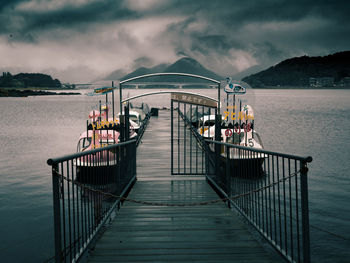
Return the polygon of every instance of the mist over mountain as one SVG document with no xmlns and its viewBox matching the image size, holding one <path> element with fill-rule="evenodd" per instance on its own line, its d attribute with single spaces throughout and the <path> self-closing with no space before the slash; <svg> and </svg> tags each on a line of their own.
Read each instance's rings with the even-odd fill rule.
<svg viewBox="0 0 350 263">
<path fill-rule="evenodd" d="M 118 69 L 110 73 L 106 76 L 98 79 L 99 80 L 118 80 L 122 78 L 126 73 L 127 75 L 127 72 L 121 69 Z"/>
<path fill-rule="evenodd" d="M 124 80 L 138 76 L 155 73 L 163 72 L 168 66 L 168 64 L 160 64 L 150 68 L 144 67 L 142 67 L 138 68 L 130 73 L 127 74 L 121 77 L 120 80 Z"/>
<path fill-rule="evenodd" d="M 207 69 L 194 59 L 189 57 L 185 57 L 178 60 L 174 63 L 170 65 L 166 64 L 160 64 L 151 68 L 141 67 L 130 73 L 122 77 L 121 80 L 123 80 L 142 75 L 156 73 L 186 73 L 203 76 L 217 80 L 221 80 L 223 78 L 214 72 Z M 160 82 L 164 81 L 171 82 L 195 82 L 206 83 L 206 81 L 188 77 L 184 76 L 157 76 L 151 77 L 142 80 L 142 82 Z"/>
<path fill-rule="evenodd" d="M 203 76 L 217 80 L 220 80 L 224 78 L 220 76 L 214 72 L 207 69 L 194 59 L 189 57 L 185 57 L 180 59 L 165 69 L 164 72 L 172 72 L 187 73 L 191 73 L 191 74 Z"/>
<path fill-rule="evenodd" d="M 273 86 L 291 86 L 304 87 L 310 85 L 310 78 L 314 79 L 315 81 L 325 79 L 329 82 L 328 87 L 339 85 L 350 77 L 350 51 L 345 51 L 321 57 L 311 57 L 307 56 L 297 57 L 285 60 L 276 65 L 255 74 L 253 74 L 242 79 L 253 87 L 258 88 Z"/>
</svg>

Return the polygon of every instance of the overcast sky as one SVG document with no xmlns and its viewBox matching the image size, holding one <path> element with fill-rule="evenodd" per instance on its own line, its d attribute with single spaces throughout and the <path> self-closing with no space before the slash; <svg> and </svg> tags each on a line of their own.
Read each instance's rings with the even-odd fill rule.
<svg viewBox="0 0 350 263">
<path fill-rule="evenodd" d="M 256 66 L 263 68 L 273 65 L 287 58 L 304 55 L 317 56 L 350 49 L 350 1 L 333 1 L 251 0 L 234 0 L 228 1 L 210 0 L 61 0 L 0 0 L 0 70 L 7 70 L 12 73 L 25 72 L 42 72 L 51 74 L 62 81 L 81 82 L 90 81 L 118 69 L 128 72 L 139 66 L 149 67 L 162 63 L 172 63 L 183 56 L 193 57 L 209 69 L 223 76 L 229 76 Z"/>
</svg>

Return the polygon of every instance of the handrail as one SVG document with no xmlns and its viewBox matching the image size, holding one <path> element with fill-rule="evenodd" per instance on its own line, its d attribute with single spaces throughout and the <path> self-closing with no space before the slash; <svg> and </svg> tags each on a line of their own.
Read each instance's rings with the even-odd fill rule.
<svg viewBox="0 0 350 263">
<path fill-rule="evenodd" d="M 258 149 L 250 147 L 238 145 L 222 142 L 207 139 L 204 141 L 208 142 L 222 145 L 227 146 L 231 148 L 235 148 L 244 150 L 248 150 L 252 152 L 263 153 L 272 155 L 282 157 L 293 159 L 304 162 L 311 163 L 313 159 L 312 158 L 311 156 L 304 157 L 295 155 L 287 154 L 276 152 L 266 150 L 262 149 Z"/>
<path fill-rule="evenodd" d="M 205 154 L 205 167 L 206 179 L 223 198 L 228 198 L 227 205 L 237 211 L 289 262 L 310 262 L 310 241 L 308 195 L 308 170 L 307 163 L 313 162 L 311 156 L 298 156 L 238 145 L 203 138 L 193 124 L 184 113 L 188 112 L 185 101 L 182 108 L 180 104 L 177 109 L 182 119 L 186 122 L 185 129 L 189 127 L 197 141 L 200 148 Z M 182 131 L 184 138 L 183 143 L 184 155 L 183 159 L 186 160 L 186 130 Z M 189 170 L 191 171 L 192 165 L 190 160 Z M 183 164 L 185 172 L 186 164 L 184 160 Z M 232 196 L 243 196 L 236 199 Z M 247 191 L 252 194 L 246 195 Z M 219 126 L 216 131 L 220 130 Z"/>
<path fill-rule="evenodd" d="M 47 160 L 47 164 L 51 166 L 55 165 L 55 164 L 84 156 L 86 156 L 90 154 L 94 154 L 99 152 L 112 149 L 123 146 L 129 144 L 130 144 L 136 141 L 136 139 L 133 139 L 128 141 L 119 143 L 117 144 L 111 145 L 101 148 L 81 152 L 63 156 L 54 158 L 51 158 Z"/>
<path fill-rule="evenodd" d="M 46 162 L 52 166 L 53 203 L 54 215 L 55 251 L 55 262 L 76 262 L 80 260 L 95 238 L 101 228 L 109 219 L 113 211 L 121 206 L 120 198 L 113 200 L 108 199 L 105 194 L 112 194 L 119 197 L 125 196 L 136 180 L 136 139 L 96 149 L 75 154 L 50 159 Z"/>
</svg>

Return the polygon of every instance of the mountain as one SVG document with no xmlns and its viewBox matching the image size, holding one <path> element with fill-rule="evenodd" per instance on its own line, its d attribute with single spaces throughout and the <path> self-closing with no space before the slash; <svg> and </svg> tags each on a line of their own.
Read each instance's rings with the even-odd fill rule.
<svg viewBox="0 0 350 263">
<path fill-rule="evenodd" d="M 180 59 L 165 69 L 164 72 L 171 72 L 186 73 L 190 73 L 195 75 L 199 75 L 218 80 L 220 80 L 224 78 L 211 71 L 202 66 L 198 61 L 189 57 L 185 57 Z"/>
<path fill-rule="evenodd" d="M 297 57 L 285 60 L 276 65 L 258 73 L 246 77 L 241 79 L 256 88 L 260 88 L 268 86 L 297 86 L 302 87 L 313 85 L 312 81 L 316 82 L 315 86 L 320 85 L 322 86 L 322 81 L 327 83 L 329 87 L 340 85 L 346 80 L 347 82 L 350 75 L 350 51 L 344 51 L 322 57 L 311 57 L 307 56 Z"/>
<path fill-rule="evenodd" d="M 128 74 L 121 78 L 121 80 L 129 79 L 130 78 L 141 75 L 155 73 L 189 73 L 203 76 L 219 80 L 223 79 L 222 77 L 204 67 L 198 62 L 194 59 L 187 57 L 185 57 L 178 60 L 174 63 L 170 65 L 162 64 L 156 66 L 152 68 L 148 68 L 142 67 Z M 142 80 L 142 82 L 159 82 L 163 81 L 174 82 L 199 82 L 204 83 L 207 81 L 181 76 L 155 76 L 157 77 L 152 77 Z"/>
<path fill-rule="evenodd" d="M 122 78 L 126 73 L 124 70 L 119 69 L 117 70 L 116 70 L 112 72 L 106 76 L 101 79 L 100 77 L 98 80 L 118 80 Z"/>
<path fill-rule="evenodd" d="M 151 68 L 141 67 L 130 73 L 120 78 L 120 80 L 124 80 L 138 76 L 143 75 L 155 73 L 162 72 L 167 68 L 168 64 L 160 64 Z"/>
<path fill-rule="evenodd" d="M 237 73 L 231 77 L 235 80 L 240 80 L 245 77 L 249 75 L 251 75 L 259 72 L 263 70 L 264 68 L 263 66 L 259 65 L 254 65 L 256 66 L 249 67 L 249 68 Z"/>
</svg>

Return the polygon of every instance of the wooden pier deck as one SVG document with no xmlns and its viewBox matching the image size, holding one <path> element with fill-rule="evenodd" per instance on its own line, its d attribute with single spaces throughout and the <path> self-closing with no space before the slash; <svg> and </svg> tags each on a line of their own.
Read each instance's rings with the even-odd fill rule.
<svg viewBox="0 0 350 263">
<path fill-rule="evenodd" d="M 281 258 L 270 251 L 265 250 L 252 234 L 247 229 L 246 225 L 222 202 L 201 206 L 194 206 L 174 207 L 145 205 L 125 202 L 111 225 L 97 242 L 95 248 L 89 255 L 88 262 L 280 262 Z M 137 162 L 137 173 L 138 180 L 127 198 L 160 203 L 192 203 L 218 199 L 218 196 L 206 181 L 204 177 L 198 176 L 170 176 L 170 112 L 160 111 L 160 117 L 152 118 L 138 149 Z"/>
</svg>

